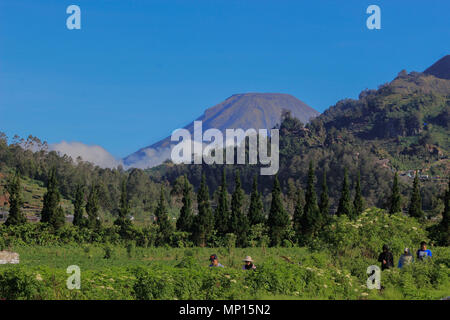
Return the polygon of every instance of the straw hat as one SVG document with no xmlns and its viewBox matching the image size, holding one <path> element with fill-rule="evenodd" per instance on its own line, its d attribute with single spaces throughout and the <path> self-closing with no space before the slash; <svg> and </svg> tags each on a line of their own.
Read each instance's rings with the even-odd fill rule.
<svg viewBox="0 0 450 320">
<path fill-rule="evenodd" d="M 245 259 L 242 260 L 245 262 L 254 262 L 250 256 L 246 256 Z"/>
</svg>

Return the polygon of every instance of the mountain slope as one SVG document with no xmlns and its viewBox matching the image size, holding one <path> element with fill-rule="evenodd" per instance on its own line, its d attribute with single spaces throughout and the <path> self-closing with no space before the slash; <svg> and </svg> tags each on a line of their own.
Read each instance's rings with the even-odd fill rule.
<svg viewBox="0 0 450 320">
<path fill-rule="evenodd" d="M 450 81 L 450 55 L 446 55 L 446 56 L 442 58 L 435 63 L 423 72 L 426 74 L 431 75 L 432 75 L 438 78 L 445 79 L 449 79 Z"/>
<path fill-rule="evenodd" d="M 306 123 L 311 119 L 319 115 L 319 112 L 313 109 L 303 102 L 292 96 L 287 94 L 271 93 L 248 93 L 233 95 L 221 103 L 206 110 L 196 121 L 202 121 L 204 131 L 210 128 L 215 128 L 220 130 L 224 133 L 226 129 L 230 129 L 241 128 L 245 130 L 250 128 L 259 129 L 269 129 L 274 127 L 280 120 L 281 114 L 283 110 L 290 110 L 293 116 Z M 170 137 L 166 138 L 148 147 L 142 149 L 124 159 L 124 163 L 126 167 L 148 168 L 160 164 L 170 157 L 170 148 L 171 144 Z M 184 127 L 192 133 L 193 132 L 194 122 Z"/>
<path fill-rule="evenodd" d="M 394 171 L 398 172 L 401 180 L 403 196 L 409 196 L 407 191 L 411 184 L 414 171 L 418 170 L 421 177 L 421 191 L 424 195 L 423 208 L 430 215 L 439 213 L 439 196 L 446 187 L 450 166 L 450 81 L 422 73 L 402 71 L 392 82 L 381 86 L 376 90 L 364 90 L 357 99 L 349 99 L 341 100 L 303 127 L 295 118 L 285 118 L 280 127 L 280 167 L 278 175 L 282 187 L 287 194 L 297 186 L 305 188 L 308 177 L 308 167 L 311 160 L 315 165 L 317 182 L 326 172 L 331 211 L 336 209 L 339 201 L 344 170 L 348 169 L 349 179 L 354 183 L 359 171 L 362 183 L 362 193 L 368 206 L 385 207 L 391 192 L 391 183 Z M 152 169 L 153 176 L 172 183 L 180 176 L 186 174 L 190 182 L 198 187 L 202 173 L 205 173 L 210 191 L 219 188 L 221 173 L 224 167 L 228 170 L 229 186 L 233 185 L 233 170 L 237 167 L 203 165 L 164 165 Z M 259 167 L 254 165 L 238 166 L 243 187 L 247 193 L 251 191 L 253 176 L 258 175 L 260 190 L 265 194 L 269 194 L 271 190 L 272 177 L 259 175 Z M 405 211 L 409 202 L 404 200 Z M 296 205 L 293 201 L 291 209 Z"/>
<path fill-rule="evenodd" d="M 326 128 L 328 141 L 335 141 L 337 136 L 355 138 L 367 146 L 372 145 L 372 152 L 381 158 L 389 159 L 391 166 L 401 170 L 412 170 L 423 169 L 433 164 L 443 164 L 443 168 L 435 171 L 446 172 L 448 167 L 450 152 L 450 89 L 450 80 L 443 79 L 423 73 L 413 72 L 408 74 L 404 70 L 389 84 L 381 85 L 378 90 L 367 90 L 362 92 L 358 100 L 342 100 L 312 121 L 311 125 Z"/>
</svg>

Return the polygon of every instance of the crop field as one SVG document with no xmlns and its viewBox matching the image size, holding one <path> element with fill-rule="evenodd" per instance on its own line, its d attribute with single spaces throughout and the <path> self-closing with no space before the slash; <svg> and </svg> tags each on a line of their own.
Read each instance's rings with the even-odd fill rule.
<svg viewBox="0 0 450 320">
<path fill-rule="evenodd" d="M 4 299 L 161 299 L 179 299 L 440 299 L 450 295 L 449 271 L 450 251 L 449 247 L 433 248 L 433 261 L 415 263 L 408 267 L 383 271 L 381 275 L 382 290 L 368 289 L 366 283 L 368 276 L 365 271 L 369 265 L 380 265 L 376 260 L 364 257 L 333 256 L 324 251 L 311 251 L 305 248 L 186 248 L 150 248 L 84 245 L 80 246 L 20 246 L 13 249 L 20 254 L 20 265 L 0 265 L 0 296 Z M 66 283 L 70 275 L 65 271 L 69 265 L 77 265 L 81 272 L 81 289 L 68 290 Z M 242 259 L 247 255 L 251 255 L 257 266 L 256 271 L 242 271 Z M 215 252 L 225 268 L 209 268 L 208 256 Z"/>
</svg>

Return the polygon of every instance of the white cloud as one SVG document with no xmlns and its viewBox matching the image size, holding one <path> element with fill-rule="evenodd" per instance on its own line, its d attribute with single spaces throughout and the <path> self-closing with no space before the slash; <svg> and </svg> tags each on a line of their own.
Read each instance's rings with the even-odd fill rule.
<svg viewBox="0 0 450 320">
<path fill-rule="evenodd" d="M 49 145 L 48 151 L 55 151 L 62 155 L 65 154 L 71 157 L 75 161 L 79 156 L 84 161 L 90 162 L 103 168 L 115 168 L 122 163 L 115 158 L 111 154 L 100 146 L 96 145 L 87 145 L 80 142 L 70 142 L 62 141 L 62 142 L 54 144 Z"/>
<path fill-rule="evenodd" d="M 160 165 L 166 160 L 171 158 L 171 147 L 167 147 L 165 148 L 147 148 L 143 150 L 144 155 L 141 154 L 137 155 L 133 155 L 127 158 L 128 166 L 125 166 L 126 169 L 131 168 L 135 168 L 144 169 L 149 168 Z"/>
</svg>

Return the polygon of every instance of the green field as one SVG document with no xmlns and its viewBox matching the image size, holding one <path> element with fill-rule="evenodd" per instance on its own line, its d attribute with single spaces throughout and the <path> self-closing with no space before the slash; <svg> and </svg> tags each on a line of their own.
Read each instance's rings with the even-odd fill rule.
<svg viewBox="0 0 450 320">
<path fill-rule="evenodd" d="M 104 246 L 85 245 L 81 246 L 22 246 L 13 248 L 20 256 L 20 265 L 0 265 L 0 293 L 7 299 L 277 299 L 440 299 L 450 295 L 449 272 L 450 248 L 433 248 L 433 260 L 428 262 L 417 262 L 401 271 L 397 268 L 382 272 L 381 277 L 382 290 L 369 290 L 366 286 L 367 276 L 365 272 L 370 264 L 380 265 L 374 258 L 334 256 L 324 251 L 312 252 L 305 248 L 161 248 L 110 247 L 109 258 L 105 256 L 108 249 Z M 66 288 L 66 280 L 70 275 L 65 272 L 69 265 L 78 265 L 81 270 L 81 290 L 70 290 Z M 250 254 L 256 262 L 257 271 L 243 271 L 241 259 Z M 215 252 L 225 268 L 209 268 L 208 256 Z"/>
<path fill-rule="evenodd" d="M 17 227 L 0 226 L 0 249 L 17 252 L 20 256 L 20 265 L 0 265 L 0 299 L 140 299 L 147 300 L 164 299 L 169 300 L 200 299 L 353 299 L 440 299 L 450 296 L 450 247 L 437 247 L 428 239 L 425 225 L 414 218 L 405 216 L 400 213 L 391 215 L 380 209 L 371 208 L 364 211 L 357 220 L 350 220 L 347 216 L 335 217 L 331 223 L 322 230 L 320 237 L 311 239 L 309 247 L 299 247 L 290 242 L 285 242 L 283 247 L 269 247 L 258 245 L 246 248 L 238 248 L 231 244 L 226 247 L 207 248 L 186 246 L 182 241 L 178 243 L 184 247 L 156 246 L 149 242 L 125 241 L 106 232 L 94 237 L 84 229 L 68 226 L 54 233 L 37 224 L 29 224 Z M 394 256 L 394 268 L 381 272 L 381 290 L 367 288 L 367 267 L 380 264 L 377 259 L 383 244 L 388 244 Z M 396 268 L 399 257 L 405 247 L 409 247 L 414 255 L 422 240 L 429 242 L 433 257 L 423 261 L 417 261 L 401 269 Z M 78 266 L 81 271 L 81 289 L 68 290 L 66 283 L 69 276 L 65 270 L 72 265 Z M 257 267 L 256 271 L 242 271 L 243 260 L 248 254 L 253 258 Z M 208 268 L 210 254 L 217 254 L 225 268 Z"/>
</svg>

